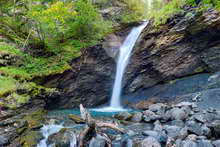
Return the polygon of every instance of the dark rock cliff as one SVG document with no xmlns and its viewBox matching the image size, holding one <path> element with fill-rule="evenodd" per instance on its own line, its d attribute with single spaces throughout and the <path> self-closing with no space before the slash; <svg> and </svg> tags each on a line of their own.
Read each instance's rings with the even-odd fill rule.
<svg viewBox="0 0 220 147">
<path fill-rule="evenodd" d="M 185 12 L 178 15 L 169 20 L 167 24 L 161 26 L 156 28 L 152 24 L 147 27 L 140 38 L 135 48 L 125 75 L 124 86 L 124 94 L 128 95 L 146 90 L 152 87 L 168 83 L 174 80 L 202 73 L 210 73 L 220 71 L 220 17 L 219 13 L 211 9 L 205 13 L 198 12 L 192 9 L 186 8 Z M 111 94 L 113 85 L 116 65 L 113 59 L 107 55 L 102 45 L 97 45 L 86 50 L 81 58 L 73 60 L 72 63 L 73 71 L 67 71 L 63 74 L 50 77 L 47 80 L 44 84 L 50 87 L 56 87 L 62 91 L 62 95 L 52 98 L 48 98 L 47 103 L 47 108 L 70 108 L 77 107 L 81 102 L 87 107 L 93 107 L 108 102 Z M 155 96 L 154 94 L 149 97 Z M 120 36 L 120 33 L 116 34 Z"/>
</svg>

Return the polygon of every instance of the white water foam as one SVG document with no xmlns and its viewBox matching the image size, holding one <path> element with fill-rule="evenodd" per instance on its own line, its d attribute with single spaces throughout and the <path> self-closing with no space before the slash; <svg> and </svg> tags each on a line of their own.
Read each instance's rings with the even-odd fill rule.
<svg viewBox="0 0 220 147">
<path fill-rule="evenodd" d="M 40 143 L 36 146 L 39 147 L 51 147 L 49 146 L 48 146 L 46 142 L 49 136 L 60 131 L 63 127 L 64 129 L 63 125 L 57 125 L 51 124 L 53 125 L 44 125 L 41 129 L 41 133 L 43 134 L 44 138 L 44 139 L 40 141 Z"/>
</svg>

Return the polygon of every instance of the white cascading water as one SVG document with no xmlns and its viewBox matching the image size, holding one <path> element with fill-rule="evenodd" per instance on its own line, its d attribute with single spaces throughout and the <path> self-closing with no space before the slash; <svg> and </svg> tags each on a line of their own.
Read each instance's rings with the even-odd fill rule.
<svg viewBox="0 0 220 147">
<path fill-rule="evenodd" d="M 61 125 L 56 125 L 50 124 L 52 125 L 44 125 L 41 129 L 41 133 L 43 134 L 44 138 L 44 139 L 40 141 L 40 143 L 36 146 L 39 147 L 49 147 L 46 142 L 47 142 L 48 137 L 53 134 L 58 132 L 63 128 L 65 128 Z"/>
<path fill-rule="evenodd" d="M 124 110 L 121 105 L 120 100 L 121 93 L 122 87 L 122 83 L 123 77 L 126 67 L 128 64 L 129 60 L 132 50 L 134 47 L 136 42 L 144 28 L 147 26 L 148 22 L 147 20 L 146 22 L 145 22 L 139 26 L 133 28 L 125 40 L 120 48 L 119 53 L 119 55 L 117 63 L 117 67 L 116 76 L 114 84 L 113 91 L 111 99 L 110 106 L 108 107 L 103 108 L 99 109 L 92 109 L 95 111 L 109 112 L 116 111 L 124 111 Z"/>
<path fill-rule="evenodd" d="M 36 146 L 39 147 L 53 147 L 53 145 L 47 145 L 47 141 L 49 136 L 58 132 L 62 129 L 65 128 L 63 125 L 59 125 L 51 124 L 49 125 L 44 125 L 41 129 L 41 133 L 43 134 L 44 138 L 44 139 L 40 141 L 40 143 Z M 70 147 L 77 147 L 77 139 L 74 133 L 71 137 L 72 137 L 72 139 L 70 143 Z"/>
<path fill-rule="evenodd" d="M 129 60 L 132 50 L 134 47 L 137 40 L 141 33 L 148 23 L 149 22 L 144 22 L 143 24 L 137 27 L 134 27 L 130 33 L 127 37 L 123 44 L 120 48 L 119 59 L 118 57 L 117 66 L 116 76 L 113 89 L 113 93 L 111 99 L 110 107 L 118 109 L 122 108 L 122 107 L 120 103 L 120 98 L 122 86 L 122 83 L 123 75 L 125 71 L 126 67 L 128 64 Z"/>
</svg>

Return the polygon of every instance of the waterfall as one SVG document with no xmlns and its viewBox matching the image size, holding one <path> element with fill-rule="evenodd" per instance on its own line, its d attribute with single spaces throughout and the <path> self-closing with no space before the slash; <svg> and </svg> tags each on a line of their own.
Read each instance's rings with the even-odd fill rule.
<svg viewBox="0 0 220 147">
<path fill-rule="evenodd" d="M 129 60 L 132 50 L 133 49 L 138 38 L 145 27 L 147 26 L 148 22 L 149 21 L 145 22 L 141 25 L 137 27 L 134 27 L 129 34 L 120 48 L 119 57 L 118 56 L 117 67 L 116 76 L 114 84 L 113 91 L 110 104 L 110 107 L 114 109 L 114 108 L 117 109 L 123 108 L 122 107 L 120 103 L 120 100 L 122 85 L 123 76 L 127 65 L 128 65 Z"/>
</svg>

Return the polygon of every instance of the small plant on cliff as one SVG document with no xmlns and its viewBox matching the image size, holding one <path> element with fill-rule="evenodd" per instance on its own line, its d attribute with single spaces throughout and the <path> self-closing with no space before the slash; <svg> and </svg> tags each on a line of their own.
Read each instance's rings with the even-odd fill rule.
<svg viewBox="0 0 220 147">
<path fill-rule="evenodd" d="M 131 22 L 135 22 L 140 21 L 146 18 L 148 4 L 147 0 L 123 0 L 124 4 L 125 2 L 126 7 L 124 11 L 124 14 L 122 16 L 122 22 L 127 23 Z"/>
<path fill-rule="evenodd" d="M 169 18 L 178 13 L 181 12 L 182 9 L 180 8 L 185 4 L 185 0 L 173 0 L 165 4 L 162 0 L 160 3 L 161 4 L 158 4 L 150 9 L 149 14 L 148 12 L 148 17 L 154 19 L 154 24 L 157 25 L 163 24 L 167 22 L 168 18 Z"/>
</svg>

